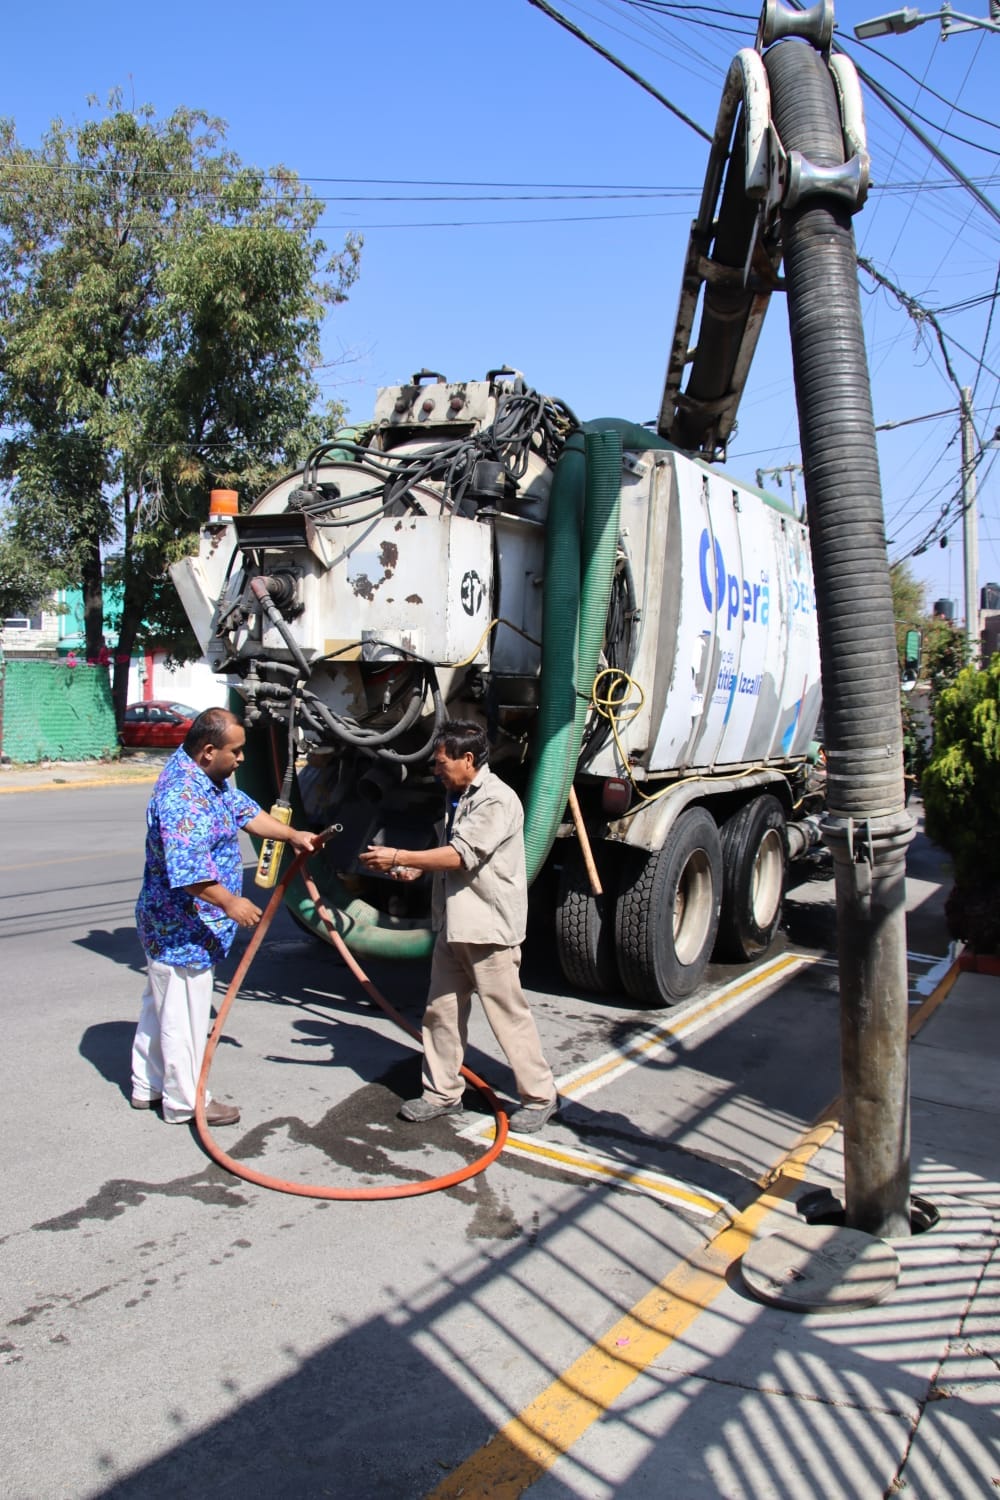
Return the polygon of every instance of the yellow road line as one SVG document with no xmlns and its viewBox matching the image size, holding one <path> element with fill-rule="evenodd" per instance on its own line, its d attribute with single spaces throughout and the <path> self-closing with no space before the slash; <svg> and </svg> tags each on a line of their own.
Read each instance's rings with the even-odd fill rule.
<svg viewBox="0 0 1000 1500">
<path fill-rule="evenodd" d="M 752 975 L 731 984 L 689 1008 L 673 1020 L 645 1032 L 641 1036 L 557 1080 L 558 1094 L 567 1098 L 589 1093 L 612 1082 L 623 1072 L 640 1064 L 650 1053 L 691 1032 L 742 1000 L 747 994 L 815 961 L 808 955 L 786 955 L 759 968 Z M 615 1182 L 631 1191 L 642 1192 L 708 1218 L 732 1208 L 729 1203 L 654 1170 L 625 1166 L 602 1153 L 553 1147 L 511 1132 L 503 1152 L 546 1159 L 576 1174 Z M 492 1140 L 492 1129 L 477 1122 L 461 1134 L 467 1139 Z"/>
<path fill-rule="evenodd" d="M 743 998 L 747 994 L 796 969 L 810 964 L 814 961 L 809 955 L 785 955 L 758 969 L 745 979 L 725 987 L 703 1003 L 688 1008 L 674 1020 L 663 1023 L 602 1057 L 576 1075 L 570 1074 L 558 1084 L 559 1093 L 566 1096 L 580 1095 L 609 1080 L 607 1076 L 627 1066 L 631 1066 L 650 1052 L 689 1033 L 697 1023 L 701 1023 Z"/>
<path fill-rule="evenodd" d="M 564 1454 L 631 1384 L 726 1288 L 728 1270 L 747 1250 L 760 1226 L 802 1179 L 806 1164 L 840 1127 L 837 1117 L 818 1120 L 778 1165 L 760 1196 L 687 1261 L 678 1266 L 481 1449 L 467 1459 L 425 1498 L 429 1500 L 515 1500 Z"/>
<path fill-rule="evenodd" d="M 426 1500 L 516 1500 L 571 1448 L 644 1370 L 696 1321 L 726 1287 L 729 1270 L 747 1250 L 764 1221 L 803 1180 L 808 1163 L 839 1129 L 843 1102 L 839 1097 L 823 1112 L 795 1146 L 761 1182 L 762 1193 L 696 1253 L 676 1267 L 545 1390 L 427 1496 Z M 909 1019 L 909 1034 L 915 1035 L 949 993 L 961 971 L 957 960 L 930 996 Z"/>
<path fill-rule="evenodd" d="M 511 1133 L 505 1143 L 504 1154 L 511 1152 L 550 1161 L 578 1174 L 616 1181 L 625 1187 L 673 1202 L 708 1218 L 732 1207 L 725 1200 L 696 1191 L 686 1184 L 655 1171 L 623 1165 L 600 1153 L 585 1152 L 547 1145 L 537 1140 L 518 1136 Z M 492 1130 L 488 1127 L 480 1133 L 484 1138 L 492 1138 Z"/>
<path fill-rule="evenodd" d="M 946 997 L 962 971 L 957 957 L 933 991 L 924 999 L 920 1005 L 908 1018 L 908 1031 L 911 1038 L 915 1036 Z"/>
</svg>

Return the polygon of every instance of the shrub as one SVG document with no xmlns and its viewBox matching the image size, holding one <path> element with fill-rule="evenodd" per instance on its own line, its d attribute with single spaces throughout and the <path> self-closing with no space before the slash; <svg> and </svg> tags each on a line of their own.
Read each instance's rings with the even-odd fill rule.
<svg viewBox="0 0 1000 1500">
<path fill-rule="evenodd" d="M 964 668 L 952 686 L 942 690 L 935 705 L 933 754 L 922 779 L 927 834 L 951 855 L 957 888 L 949 904 L 954 934 L 969 941 L 980 951 L 991 950 L 998 944 L 995 923 L 986 924 L 974 914 L 990 905 L 976 898 L 1000 880 L 1000 656 L 996 656 L 984 669 Z"/>
</svg>

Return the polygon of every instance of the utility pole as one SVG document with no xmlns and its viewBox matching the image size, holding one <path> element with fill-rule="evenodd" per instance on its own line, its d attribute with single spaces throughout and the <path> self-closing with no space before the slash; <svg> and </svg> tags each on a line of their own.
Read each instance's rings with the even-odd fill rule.
<svg viewBox="0 0 1000 1500">
<path fill-rule="evenodd" d="M 787 473 L 789 476 L 791 493 L 792 509 L 796 516 L 801 516 L 798 500 L 796 485 L 796 474 L 803 474 L 803 466 L 799 463 L 789 462 L 784 465 L 770 468 L 758 468 L 756 473 L 758 488 L 763 488 L 765 479 L 770 478 L 774 479 L 780 488 L 782 481 L 781 475 Z"/>
<path fill-rule="evenodd" d="M 965 631 L 970 665 L 978 665 L 980 650 L 979 629 L 978 560 L 978 534 L 976 512 L 976 444 L 972 404 L 972 390 L 964 386 L 961 390 L 960 420 L 961 428 L 963 540 L 965 607 Z"/>
</svg>

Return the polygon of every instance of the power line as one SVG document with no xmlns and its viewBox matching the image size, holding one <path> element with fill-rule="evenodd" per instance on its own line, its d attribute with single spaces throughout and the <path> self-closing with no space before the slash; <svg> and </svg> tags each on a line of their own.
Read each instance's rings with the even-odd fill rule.
<svg viewBox="0 0 1000 1500">
<path fill-rule="evenodd" d="M 973 384 L 971 401 L 974 406 L 980 378 L 984 367 L 984 362 L 988 346 L 989 336 L 992 327 L 993 317 L 995 312 L 997 295 L 1000 290 L 1000 263 L 998 263 L 997 273 L 990 305 L 990 310 L 977 365 L 975 380 Z"/>
<path fill-rule="evenodd" d="M 649 196 L 690 196 L 700 193 L 701 185 L 681 186 L 674 184 L 570 184 L 443 181 L 408 179 L 297 177 L 295 185 L 322 185 L 479 188 L 495 190 L 490 196 L 468 193 L 442 194 L 308 194 L 309 201 L 478 201 L 481 196 L 488 202 L 497 196 L 497 190 L 511 190 L 503 195 L 515 199 L 525 195 L 514 190 L 526 190 L 541 200 L 569 198 Z M 0 161 L 0 186 L 5 176 L 20 177 L 25 170 L 101 178 L 121 176 L 121 168 L 105 164 L 33 161 L 23 164 L 16 173 L 11 163 Z M 129 174 L 130 184 L 147 180 L 160 181 L 183 176 L 187 182 L 198 182 L 203 173 L 197 170 L 184 174 L 148 169 Z M 224 188 L 232 185 L 242 174 L 237 172 L 221 179 L 218 190 L 209 196 L 218 196 Z M 272 173 L 257 173 L 247 168 L 263 182 L 280 182 L 283 178 Z M 266 201 L 287 202 L 296 194 L 282 194 Z M 6 191 L 23 188 L 19 180 L 6 183 Z"/>
<path fill-rule="evenodd" d="M 904 419 L 895 420 L 876 425 L 875 431 L 888 431 L 948 416 L 954 416 L 957 408 L 949 408 L 944 410 Z"/>
<path fill-rule="evenodd" d="M 918 79 L 916 75 L 887 54 L 860 39 L 855 39 L 853 45 L 860 47 L 895 68 L 902 73 L 922 91 L 928 93 L 954 111 L 973 121 L 984 125 L 991 129 L 1000 131 L 1000 125 L 995 121 L 967 110 L 938 92 L 924 80 Z"/>
<path fill-rule="evenodd" d="M 648 93 L 703 139 L 711 144 L 713 136 L 633 70 L 543 0 L 528 0 L 528 2 L 611 63 Z"/>
<path fill-rule="evenodd" d="M 340 223 L 320 223 L 314 226 L 316 230 L 340 232 L 354 230 L 364 232 L 393 229 L 449 228 L 512 227 L 548 224 L 597 223 L 687 216 L 688 210 L 680 209 L 672 211 L 654 211 L 642 213 L 593 214 L 547 216 L 527 218 L 479 219 L 461 219 L 430 221 L 409 221 L 369 224 L 352 222 Z"/>
</svg>

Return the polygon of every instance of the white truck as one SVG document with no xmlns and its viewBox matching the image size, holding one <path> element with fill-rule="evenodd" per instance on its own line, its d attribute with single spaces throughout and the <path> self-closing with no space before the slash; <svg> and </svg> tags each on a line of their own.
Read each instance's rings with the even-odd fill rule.
<svg viewBox="0 0 1000 1500">
<path fill-rule="evenodd" d="M 580 423 L 563 403 L 532 391 L 519 372 L 505 368 L 460 384 L 428 370 L 380 393 L 371 423 L 340 432 L 242 515 L 217 496 L 197 554 L 174 567 L 174 580 L 209 663 L 230 680 L 249 734 L 243 785 L 266 804 L 285 801 L 314 827 L 342 824 L 312 869 L 349 945 L 364 954 L 416 956 L 429 950 L 429 879 L 402 886 L 364 871 L 356 858 L 369 842 L 418 848 L 436 843 L 444 796 L 429 772 L 432 739 L 444 718 L 477 719 L 488 729 L 492 767 L 517 789 L 525 805 L 528 867 L 538 916 L 551 924 L 564 974 L 575 987 L 626 992 L 638 1006 L 667 1005 L 695 990 L 713 953 L 739 961 L 767 949 L 779 925 L 787 861 L 814 844 L 822 793 L 810 756 L 820 705 L 819 658 L 808 528 L 787 506 L 640 426 L 617 420 Z M 303 889 L 291 886 L 293 914 L 323 935 Z"/>
</svg>

